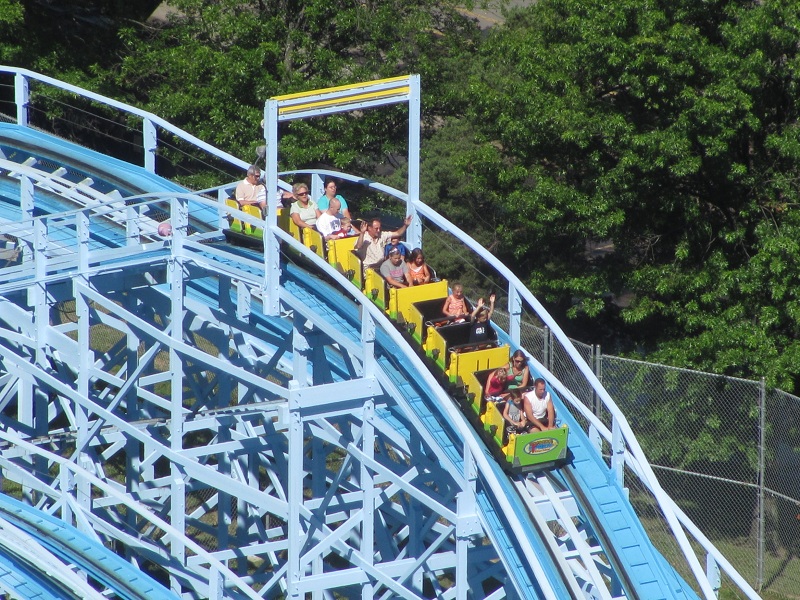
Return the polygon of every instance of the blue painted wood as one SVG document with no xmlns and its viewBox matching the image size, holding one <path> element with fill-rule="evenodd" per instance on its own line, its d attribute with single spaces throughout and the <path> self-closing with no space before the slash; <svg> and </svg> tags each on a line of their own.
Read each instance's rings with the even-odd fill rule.
<svg viewBox="0 0 800 600">
<path fill-rule="evenodd" d="M 572 465 L 579 478 L 581 488 L 601 517 L 601 526 L 623 558 L 627 575 L 633 580 L 643 598 L 691 598 L 696 597 L 688 586 L 653 548 L 632 508 L 614 481 L 607 468 L 597 456 L 576 422 L 572 422 L 565 407 L 559 403 L 559 415 L 568 422 L 573 431 L 570 437 L 570 448 L 574 456 Z M 397 385 L 403 397 L 398 400 L 415 413 L 454 464 L 461 465 L 464 445 L 430 397 L 411 384 L 414 374 L 403 373 L 401 367 L 390 359 L 398 351 L 393 343 L 379 335 L 378 346 L 381 367 Z M 507 532 L 503 515 L 496 512 L 494 500 L 485 488 L 479 491 L 478 500 L 482 513 L 500 541 L 498 550 L 512 567 L 512 576 L 534 591 L 537 587 L 527 568 L 521 563 L 515 541 L 515 535 L 537 536 L 526 516 L 526 511 L 509 481 L 501 476 L 507 488 L 504 492 L 515 501 L 515 509 L 529 528 L 522 532 Z M 286 265 L 284 275 L 284 286 L 294 294 L 303 297 L 316 312 L 343 331 L 350 327 L 357 332 L 358 316 L 352 301 L 330 288 L 320 287 L 315 281 L 315 293 L 301 285 L 299 269 L 292 278 L 292 268 Z M 65 157 L 92 162 L 114 171 L 117 177 L 128 177 L 132 167 L 136 173 L 135 180 L 146 186 L 152 185 L 155 176 L 141 172 L 128 163 L 113 164 L 110 159 L 87 150 L 26 129 L 25 135 L 35 134 L 65 153 Z M 84 560 L 102 566 L 113 559 L 95 553 L 91 545 L 83 546 L 74 538 L 53 529 L 49 536 L 57 535 Z M 557 578 L 556 572 L 540 543 L 541 560 L 545 570 Z M 124 572 L 132 566 L 125 564 L 105 568 L 109 573 Z M 203 289 L 191 292 L 199 300 L 208 299 Z M 343 377 L 347 370 L 343 365 L 339 372 Z M 35 526 L 47 529 L 43 522 Z M 270 320 L 256 316 L 266 322 Z"/>
<path fill-rule="evenodd" d="M 75 563 L 120 597 L 130 600 L 177 600 L 177 596 L 133 565 L 100 544 L 95 542 L 57 518 L 22 503 L 4 494 L 0 494 L 0 514 L 8 521 L 30 535 L 51 552 L 68 563 Z M 45 574 L 39 573 L 30 577 L 44 578 Z"/>
</svg>

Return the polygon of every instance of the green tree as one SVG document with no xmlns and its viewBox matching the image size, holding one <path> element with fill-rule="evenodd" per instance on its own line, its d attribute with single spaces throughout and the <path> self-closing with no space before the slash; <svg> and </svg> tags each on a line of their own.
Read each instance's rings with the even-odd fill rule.
<svg viewBox="0 0 800 600">
<path fill-rule="evenodd" d="M 0 0 L 0 64 L 13 64 L 17 61 L 21 48 L 20 43 L 13 41 L 22 36 L 24 30 L 23 26 L 24 22 L 24 8 L 22 4 L 19 0 Z"/>
<path fill-rule="evenodd" d="M 481 46 L 482 68 L 470 77 L 462 104 L 471 107 L 464 117 L 471 126 L 472 158 L 456 165 L 476 195 L 495 199 L 502 222 L 496 227 L 499 253 L 527 279 L 535 292 L 571 317 L 589 316 L 595 324 L 612 324 L 620 338 L 666 362 L 738 375 L 766 375 L 773 384 L 793 388 L 798 334 L 796 244 L 798 181 L 797 33 L 800 23 L 795 3 L 779 1 L 749 4 L 734 2 L 597 2 L 549 0 L 516 13 Z"/>
<path fill-rule="evenodd" d="M 485 230 L 477 235 L 493 239 L 497 254 L 522 277 L 574 335 L 610 348 L 646 355 L 649 360 L 750 378 L 767 377 L 768 383 L 788 390 L 797 389 L 800 352 L 799 186 L 800 130 L 798 123 L 798 35 L 800 19 L 796 3 L 779 0 L 759 3 L 664 1 L 544 0 L 512 15 L 504 26 L 494 29 L 480 49 L 480 67 L 472 71 L 463 90 L 464 116 L 445 125 L 464 136 L 449 180 L 468 192 L 468 200 L 491 199 L 493 224 L 453 214 Z M 676 447 L 693 448 L 695 440 L 719 438 L 720 419 L 741 419 L 745 425 L 754 406 L 740 402 L 723 414 L 702 393 L 677 396 L 673 408 L 704 427 L 691 436 L 674 430 L 654 411 L 631 414 L 664 437 L 667 428 Z M 725 437 L 723 461 L 743 452 L 746 425 Z M 460 200 L 442 187 L 439 205 L 446 207 Z"/>
<path fill-rule="evenodd" d="M 0 57 L 3 63 L 24 67 L 71 82 L 90 85 L 100 70 L 109 68 L 120 60 L 117 30 L 121 24 L 130 21 L 143 21 L 159 3 L 159 0 L 138 0 L 103 2 L 96 0 L 75 0 L 67 3 L 30 0 L 0 0 Z"/>
<path fill-rule="evenodd" d="M 24 31 L 25 9 L 19 0 L 0 0 L 0 64 L 16 64 L 22 51 L 22 47 L 18 41 L 22 36 Z"/>
<path fill-rule="evenodd" d="M 116 84 L 126 90 L 132 100 L 211 143 L 240 156 L 251 157 L 262 136 L 258 125 L 262 119 L 264 101 L 271 96 L 417 72 L 425 80 L 426 108 L 431 119 L 448 106 L 448 84 L 457 78 L 460 57 L 474 48 L 479 35 L 474 23 L 457 13 L 453 3 L 418 0 L 411 2 L 390 2 L 342 0 L 283 1 L 279 2 L 227 0 L 175 0 L 169 22 L 157 28 L 130 27 L 123 32 L 126 54 L 117 73 L 111 73 Z M 328 117 L 289 125 L 281 131 L 280 161 L 287 168 L 324 163 L 343 169 L 372 169 L 393 152 L 406 147 L 405 108 Z"/>
</svg>

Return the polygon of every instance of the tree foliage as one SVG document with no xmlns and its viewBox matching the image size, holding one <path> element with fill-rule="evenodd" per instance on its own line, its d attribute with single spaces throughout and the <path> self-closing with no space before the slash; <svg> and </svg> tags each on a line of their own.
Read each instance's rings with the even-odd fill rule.
<svg viewBox="0 0 800 600">
<path fill-rule="evenodd" d="M 95 0 L 74 0 L 70 2 L 52 2 L 45 0 L 0 0 L 0 59 L 2 63 L 24 67 L 67 81 L 94 88 L 98 85 L 97 78 L 107 69 L 113 68 L 120 61 L 118 30 L 127 22 L 144 20 L 158 4 L 158 0 L 134 0 L 106 2 Z"/>
<path fill-rule="evenodd" d="M 0 0 L 0 64 L 14 63 L 17 59 L 20 51 L 20 44 L 7 42 L 22 34 L 23 30 L 24 16 L 24 7 L 19 0 Z"/>
<path fill-rule="evenodd" d="M 495 29 L 480 49 L 481 67 L 470 76 L 461 102 L 470 108 L 463 118 L 472 128 L 470 157 L 455 166 L 476 197 L 491 198 L 501 221 L 495 229 L 501 255 L 526 278 L 533 290 L 569 316 L 614 330 L 616 340 L 669 363 L 746 376 L 766 375 L 771 383 L 792 389 L 799 345 L 797 252 L 798 64 L 797 35 L 800 19 L 793 2 L 670 2 L 545 0 L 508 18 L 507 25 Z"/>
<path fill-rule="evenodd" d="M 271 96 L 417 72 L 426 80 L 426 106 L 432 116 L 447 109 L 446 80 L 459 55 L 476 43 L 477 29 L 448 3 L 423 0 L 400 2 L 337 0 L 285 0 L 277 2 L 226 0 L 175 0 L 169 4 L 175 9 L 167 23 L 154 29 L 131 27 L 122 32 L 127 52 L 115 77 L 117 84 L 128 90 L 133 100 L 221 148 L 242 156 L 252 156 L 252 150 L 259 142 L 264 101 Z M 340 115 L 303 123 L 292 123 L 281 132 L 280 161 L 287 168 L 323 163 L 342 169 L 374 165 L 406 142 L 405 112 L 399 110 Z"/>
</svg>

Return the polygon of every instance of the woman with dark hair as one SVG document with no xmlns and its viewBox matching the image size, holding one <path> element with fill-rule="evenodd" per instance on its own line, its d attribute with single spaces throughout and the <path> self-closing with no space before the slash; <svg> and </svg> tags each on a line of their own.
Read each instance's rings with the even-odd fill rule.
<svg viewBox="0 0 800 600">
<path fill-rule="evenodd" d="M 325 181 L 324 194 L 317 200 L 317 206 L 321 213 L 324 213 L 328 208 L 331 199 L 336 198 L 340 201 L 341 205 L 340 210 L 343 216 L 352 219 L 346 200 L 342 196 L 337 194 L 337 183 L 331 179 Z"/>
<path fill-rule="evenodd" d="M 528 386 L 530 381 L 530 371 L 527 362 L 527 358 L 525 354 L 522 350 L 518 349 L 513 354 L 510 362 L 508 366 L 508 389 L 520 388 L 524 388 Z"/>
<path fill-rule="evenodd" d="M 423 254 L 421 248 L 415 248 L 410 254 L 408 259 L 409 279 L 410 285 L 420 285 L 429 283 L 431 279 L 431 275 Z"/>
</svg>

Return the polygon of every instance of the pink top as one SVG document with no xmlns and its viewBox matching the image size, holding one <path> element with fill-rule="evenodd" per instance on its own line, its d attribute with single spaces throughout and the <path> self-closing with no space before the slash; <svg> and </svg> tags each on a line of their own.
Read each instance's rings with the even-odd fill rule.
<svg viewBox="0 0 800 600">
<path fill-rule="evenodd" d="M 455 316 L 466 314 L 466 307 L 465 302 L 463 297 L 459 299 L 451 295 L 448 298 L 447 314 Z"/>
<path fill-rule="evenodd" d="M 504 391 L 505 383 L 497 378 L 493 373 L 489 378 L 488 383 L 487 391 L 489 395 L 494 396 L 499 394 Z"/>
</svg>

